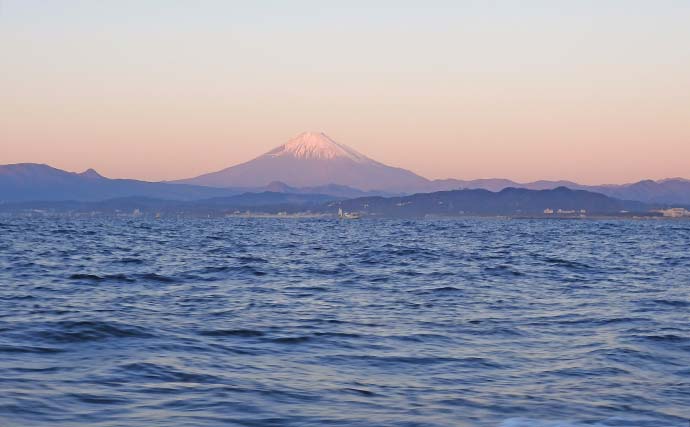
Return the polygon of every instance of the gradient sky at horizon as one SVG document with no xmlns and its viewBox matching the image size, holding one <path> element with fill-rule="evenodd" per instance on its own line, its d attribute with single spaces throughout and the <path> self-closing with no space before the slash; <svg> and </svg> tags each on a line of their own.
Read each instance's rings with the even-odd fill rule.
<svg viewBox="0 0 690 427">
<path fill-rule="evenodd" d="M 106 176 L 160 180 L 190 177 L 246 161 L 269 150 L 305 130 L 321 131 L 377 160 L 433 178 L 478 178 L 503 177 L 518 180 L 567 179 L 585 183 L 616 183 L 690 175 L 690 0 L 472 1 L 253 1 L 62 1 L 0 0 L 0 164 L 34 161 L 77 172 L 93 166 Z"/>
</svg>

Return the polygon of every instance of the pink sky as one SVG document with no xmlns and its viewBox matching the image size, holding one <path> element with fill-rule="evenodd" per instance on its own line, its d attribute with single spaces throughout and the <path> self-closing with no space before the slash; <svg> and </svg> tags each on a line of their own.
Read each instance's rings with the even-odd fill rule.
<svg viewBox="0 0 690 427">
<path fill-rule="evenodd" d="M 258 156 L 305 130 L 321 131 L 377 160 L 414 171 L 429 178 L 475 178 L 504 177 L 516 180 L 567 179 L 585 183 L 616 183 L 690 175 L 690 7 L 681 2 L 613 2 L 627 7 L 599 7 L 597 2 L 565 2 L 557 8 L 536 0 L 530 10 L 508 1 L 501 10 L 484 7 L 475 2 L 437 2 L 435 7 L 368 8 L 362 5 L 316 10 L 318 3 L 296 1 L 290 10 L 214 2 L 192 9 L 183 2 L 93 2 L 40 2 L 9 0 L 0 11 L 0 95 L 0 164 L 35 161 L 78 172 L 92 166 L 107 176 L 158 180 L 184 178 L 223 168 Z"/>
</svg>

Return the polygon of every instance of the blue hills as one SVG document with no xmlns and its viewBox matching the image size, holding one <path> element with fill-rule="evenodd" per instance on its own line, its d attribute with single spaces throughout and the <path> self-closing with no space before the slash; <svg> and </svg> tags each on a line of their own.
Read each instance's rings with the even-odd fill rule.
<svg viewBox="0 0 690 427">
<path fill-rule="evenodd" d="M 413 187 L 407 192 L 366 191 L 340 184 L 327 184 L 305 187 L 294 187 L 282 182 L 271 182 L 261 187 L 211 187 L 181 183 L 155 182 L 127 179 L 109 179 L 92 169 L 79 173 L 69 172 L 46 165 L 26 163 L 0 166 L 0 211 L 9 212 L 36 209 L 58 212 L 98 212 L 109 213 L 135 210 L 153 212 L 204 214 L 231 213 L 241 211 L 272 213 L 289 213 L 306 212 L 332 214 L 339 208 L 375 216 L 476 215 L 541 215 L 548 209 L 606 215 L 628 212 L 648 212 L 653 209 L 675 206 L 690 206 L 690 181 L 678 178 L 659 181 L 647 181 L 626 185 L 584 186 L 574 183 L 558 181 L 543 181 L 527 184 L 521 184 L 506 180 L 459 181 L 455 180 L 431 181 L 420 191 Z"/>
<path fill-rule="evenodd" d="M 337 197 L 348 198 L 372 195 L 389 195 L 385 192 L 369 192 L 334 184 L 301 188 L 295 188 L 281 182 L 271 182 L 267 186 L 251 188 L 233 187 L 210 187 L 178 183 L 158 182 L 151 182 L 129 179 L 112 179 L 104 177 L 92 169 L 79 173 L 69 172 L 42 164 L 24 163 L 21 164 L 0 165 L 0 203 L 39 201 L 100 201 L 117 198 L 142 197 L 181 201 L 189 201 L 213 198 L 234 196 L 251 192 L 265 192 L 303 194 L 323 194 Z"/>
</svg>

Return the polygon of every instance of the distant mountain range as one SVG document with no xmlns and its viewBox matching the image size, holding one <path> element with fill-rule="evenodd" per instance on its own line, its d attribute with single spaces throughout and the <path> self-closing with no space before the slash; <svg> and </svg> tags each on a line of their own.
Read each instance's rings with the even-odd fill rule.
<svg viewBox="0 0 690 427">
<path fill-rule="evenodd" d="M 124 197 L 154 197 L 175 200 L 189 200 L 232 195 L 238 192 L 234 190 L 186 185 L 175 185 L 126 179 L 109 179 L 102 176 L 92 169 L 79 173 L 68 172 L 45 165 L 37 164 L 15 164 L 0 166 L 0 202 L 43 201 L 62 201 L 66 200 L 85 201 L 93 201 Z"/>
<path fill-rule="evenodd" d="M 323 133 L 306 132 L 251 161 L 198 177 L 172 182 L 150 182 L 128 179 L 108 179 L 91 169 L 81 173 L 68 172 L 45 165 L 29 164 L 0 165 L 0 203 L 28 201 L 99 201 L 116 198 L 139 197 L 188 201 L 232 196 L 248 192 L 259 193 L 263 192 L 324 195 L 340 198 L 353 198 L 371 196 L 390 196 L 463 189 L 483 189 L 496 192 L 508 188 L 521 188 L 535 190 L 555 189 L 559 187 L 596 192 L 622 200 L 632 200 L 661 205 L 690 205 L 690 180 L 678 178 L 655 181 L 647 180 L 629 184 L 588 186 L 568 181 L 539 181 L 528 183 L 520 183 L 505 179 L 458 180 L 454 179 L 430 180 L 404 169 L 389 166 L 371 159 L 351 148 L 335 141 Z"/>
<path fill-rule="evenodd" d="M 305 213 L 335 215 L 339 209 L 372 217 L 475 216 L 493 216 L 497 215 L 535 217 L 551 216 L 555 217 L 574 216 L 650 214 L 650 206 L 640 202 L 621 201 L 601 194 L 560 187 L 552 190 L 534 190 L 510 188 L 495 192 L 481 189 L 444 191 L 429 193 L 422 193 L 401 197 L 364 197 L 342 200 L 327 195 L 278 193 L 274 192 L 248 193 L 233 196 L 189 201 L 177 201 L 140 197 L 120 198 L 103 201 L 61 201 L 29 202 L 0 205 L 0 213 L 72 213 L 114 215 L 154 215 L 217 216 L 252 213 L 273 214 Z"/>
<path fill-rule="evenodd" d="M 522 188 L 536 190 L 554 189 L 559 187 L 563 187 L 600 193 L 619 199 L 640 201 L 648 203 L 667 204 L 677 204 L 690 205 L 690 180 L 679 178 L 673 178 L 657 181 L 645 180 L 634 183 L 618 185 L 584 185 L 569 181 L 548 181 L 544 180 L 527 183 L 520 183 L 506 179 L 484 179 L 463 181 L 452 179 L 432 181 L 426 189 L 430 191 L 436 191 L 458 189 L 484 189 L 492 191 L 500 191 L 506 188 Z"/>
<path fill-rule="evenodd" d="M 574 190 L 564 187 L 548 190 L 533 190 L 517 188 L 507 188 L 497 192 L 481 189 L 472 189 L 421 193 L 403 197 L 365 197 L 329 203 L 331 209 L 341 208 L 346 211 L 357 212 L 373 216 L 396 217 L 416 217 L 428 215 L 450 216 L 467 215 L 545 216 L 563 214 L 578 216 L 582 214 L 589 215 L 616 215 L 633 212 L 643 213 L 650 211 L 650 206 L 644 203 L 618 200 L 601 194 L 582 190 Z M 544 213 L 549 210 L 554 212 Z"/>
<path fill-rule="evenodd" d="M 160 182 L 150 182 L 127 179 L 110 179 L 102 176 L 92 169 L 79 173 L 67 172 L 44 164 L 25 164 L 0 165 L 0 203 L 34 201 L 99 201 L 118 198 L 137 197 L 145 197 L 170 200 L 197 200 L 218 197 L 226 197 L 249 192 L 259 193 L 268 191 L 278 193 L 305 194 L 319 194 L 347 198 L 386 194 L 381 192 L 369 192 L 334 184 L 315 187 L 295 188 L 280 182 L 271 182 L 266 187 L 246 188 L 222 188 Z"/>
<path fill-rule="evenodd" d="M 276 180 L 292 187 L 317 187 L 323 192 L 323 187 L 334 184 L 348 189 L 347 197 L 353 197 L 352 188 L 382 194 L 428 192 L 461 189 L 484 189 L 496 192 L 510 187 L 540 190 L 562 187 L 593 191 L 625 200 L 636 200 L 651 203 L 690 204 L 690 180 L 678 178 L 654 182 L 649 180 L 631 184 L 588 186 L 568 181 L 539 181 L 528 183 L 520 183 L 506 179 L 460 180 L 456 179 L 430 180 L 407 170 L 389 166 L 371 159 L 344 144 L 335 141 L 323 133 L 305 132 L 284 144 L 250 161 L 212 173 L 176 182 L 197 185 L 219 187 L 263 187 Z"/>
<path fill-rule="evenodd" d="M 250 211 L 272 213 L 285 212 L 294 213 L 315 209 L 321 212 L 326 203 L 337 199 L 331 196 L 316 194 L 297 194 L 268 192 L 246 193 L 232 196 L 193 200 L 174 200 L 145 197 L 126 197 L 97 201 L 77 201 L 73 200 L 59 201 L 31 201 L 0 204 L 0 213 L 25 213 L 29 212 L 64 213 L 97 213 L 106 215 L 125 214 L 130 215 L 135 212 L 143 214 L 186 215 L 196 216 L 215 215 Z"/>
</svg>

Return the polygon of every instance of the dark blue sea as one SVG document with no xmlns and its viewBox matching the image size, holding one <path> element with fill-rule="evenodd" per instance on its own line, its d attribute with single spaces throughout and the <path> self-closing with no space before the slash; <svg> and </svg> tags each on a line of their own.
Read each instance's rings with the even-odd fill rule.
<svg viewBox="0 0 690 427">
<path fill-rule="evenodd" d="M 1 218 L 0 223 L 0 427 L 117 426 L 398 426 L 561 427 L 565 426 L 688 427 L 690 415 L 690 221 L 499 220 L 487 219 L 434 221 L 289 219 L 113 219 Z"/>
</svg>

